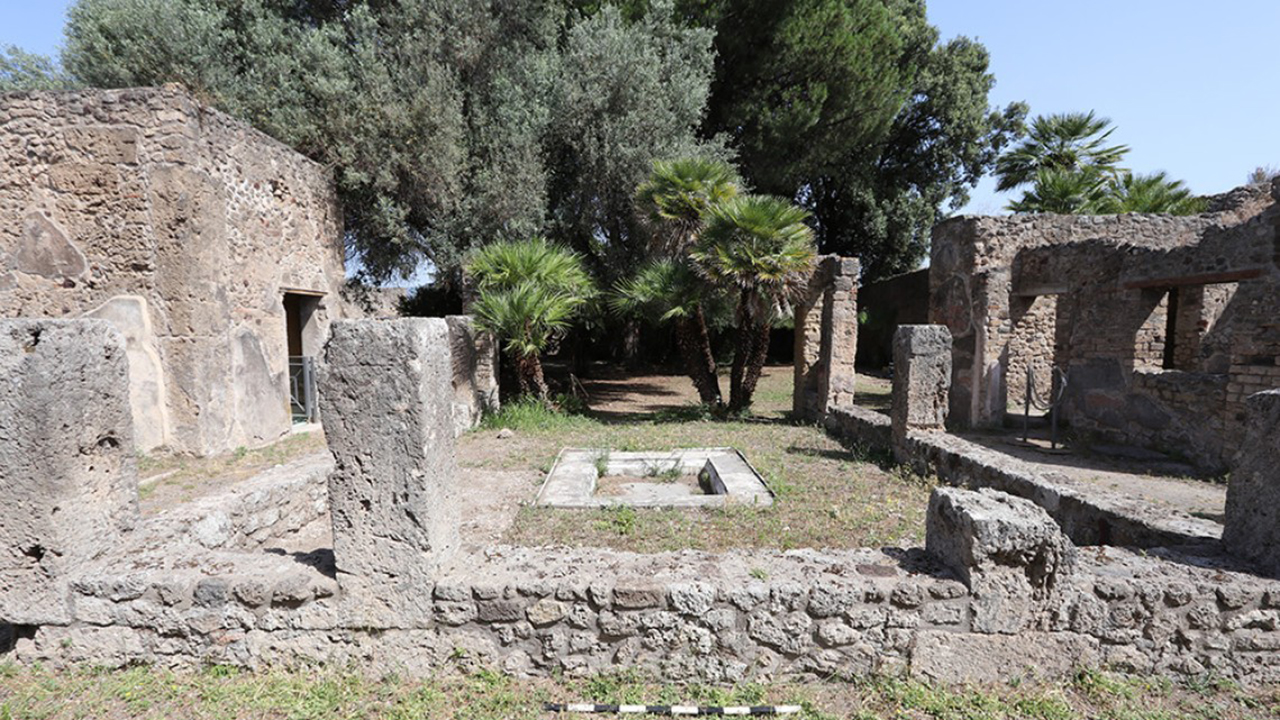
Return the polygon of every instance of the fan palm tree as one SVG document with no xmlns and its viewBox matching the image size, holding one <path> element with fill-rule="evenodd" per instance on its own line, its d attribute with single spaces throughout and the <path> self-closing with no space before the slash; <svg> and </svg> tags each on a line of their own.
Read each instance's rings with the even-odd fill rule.
<svg viewBox="0 0 1280 720">
<path fill-rule="evenodd" d="M 738 177 L 732 165 L 719 161 L 693 157 L 655 161 L 649 178 L 636 189 L 637 204 L 648 210 L 651 219 L 667 231 L 654 234 L 659 241 L 658 254 L 668 256 L 681 255 L 694 240 L 709 208 L 738 195 Z"/>
<path fill-rule="evenodd" d="M 1126 172 L 1108 182 L 1107 193 L 1099 204 L 1099 212 L 1108 214 L 1119 213 L 1158 213 L 1178 215 L 1189 215 L 1203 212 L 1207 205 L 1204 198 L 1195 196 L 1181 181 L 1172 180 L 1163 171 L 1145 175 L 1140 175 Z"/>
<path fill-rule="evenodd" d="M 549 394 L 540 358 L 552 340 L 570 326 L 572 320 L 594 293 L 594 286 L 578 255 L 541 237 L 535 237 L 528 240 L 491 243 L 474 253 L 467 264 L 467 271 L 476 281 L 479 297 L 472 307 L 478 327 L 502 339 L 504 351 L 513 362 L 522 394 L 533 394 L 545 401 Z"/>
<path fill-rule="evenodd" d="M 1077 172 L 1093 169 L 1103 174 L 1114 173 L 1129 148 L 1124 145 L 1107 145 L 1108 138 L 1114 130 L 1108 118 L 1098 116 L 1091 110 L 1087 113 L 1075 112 L 1037 116 L 1032 122 L 1026 139 L 999 157 L 994 170 L 997 180 L 997 191 L 1004 191 L 1037 181 L 1041 170 Z"/>
<path fill-rule="evenodd" d="M 737 347 L 731 372 L 729 411 L 737 413 L 749 406 L 765 360 L 769 333 L 776 306 L 794 298 L 806 288 L 817 257 L 813 232 L 805 222 L 809 213 L 784 199 L 771 196 L 747 195 L 731 199 L 709 209 L 707 223 L 689 254 L 699 273 L 718 286 L 736 291 Z"/>
<path fill-rule="evenodd" d="M 657 228 L 653 250 L 658 260 L 645 267 L 633 278 L 619 283 L 615 290 L 614 309 L 623 312 L 636 312 L 641 306 L 658 307 L 661 319 L 674 323 L 678 348 L 687 372 L 698 391 L 701 402 L 714 408 L 722 407 L 723 402 L 703 304 L 708 290 L 684 262 L 688 250 L 702 228 L 709 209 L 738 195 L 737 172 L 727 163 L 695 157 L 656 161 L 648 179 L 637 188 L 636 203 L 646 210 Z"/>
<path fill-rule="evenodd" d="M 1036 172 L 1034 186 L 1025 192 L 1020 200 L 1012 202 L 1007 206 L 1010 211 L 1021 213 L 1098 214 L 1106 197 L 1108 179 L 1095 169 L 1072 171 L 1043 168 Z"/>
<path fill-rule="evenodd" d="M 633 277 L 617 282 L 609 304 L 615 312 L 628 315 L 646 315 L 657 318 L 659 322 L 673 322 L 677 346 L 687 373 L 695 385 L 702 403 L 716 410 L 723 405 L 715 361 L 705 320 L 704 303 L 709 300 L 707 283 L 685 262 L 670 258 L 663 258 L 646 263 Z"/>
</svg>

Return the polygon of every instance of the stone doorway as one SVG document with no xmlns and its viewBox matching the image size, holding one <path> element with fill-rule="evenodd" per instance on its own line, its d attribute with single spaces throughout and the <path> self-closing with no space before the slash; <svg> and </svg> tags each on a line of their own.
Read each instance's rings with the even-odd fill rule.
<svg viewBox="0 0 1280 720">
<path fill-rule="evenodd" d="M 284 292 L 283 302 L 285 313 L 289 377 L 289 402 L 293 423 L 310 423 L 316 421 L 316 400 L 314 358 L 321 344 L 320 331 L 317 323 L 321 294 L 302 291 Z"/>
</svg>

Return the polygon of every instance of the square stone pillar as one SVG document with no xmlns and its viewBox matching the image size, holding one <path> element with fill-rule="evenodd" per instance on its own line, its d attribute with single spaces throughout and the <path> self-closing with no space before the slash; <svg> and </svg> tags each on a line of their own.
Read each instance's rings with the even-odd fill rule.
<svg viewBox="0 0 1280 720">
<path fill-rule="evenodd" d="M 1231 553 L 1255 562 L 1263 573 L 1280 578 L 1280 388 L 1254 394 L 1246 400 L 1248 414 L 1246 434 L 1230 474 L 1225 511 L 1223 543 Z"/>
<path fill-rule="evenodd" d="M 0 320 L 0 624 L 41 625 L 68 622 L 66 581 L 86 563 L 108 551 L 136 523 L 138 512 L 133 419 L 130 406 L 128 364 L 124 338 L 110 323 L 100 320 Z"/>
<path fill-rule="evenodd" d="M 948 394 L 951 382 L 951 334 L 944 325 L 903 325 L 896 330 L 893 343 L 894 359 L 891 414 L 892 428 L 895 446 L 901 446 L 909 432 L 920 430 L 944 430 L 948 412 Z"/>
<path fill-rule="evenodd" d="M 1076 549 L 1048 513 L 1033 502 L 990 489 L 974 491 L 957 488 L 937 488 L 931 496 L 927 513 L 926 550 L 954 572 L 973 594 L 972 630 L 983 633 L 1017 633 L 1028 628 L 1039 609 L 1044 606 L 1074 567 Z"/>
<path fill-rule="evenodd" d="M 797 417 L 818 420 L 824 417 L 830 408 L 852 405 L 856 379 L 855 368 L 857 344 L 857 281 L 861 266 L 857 258 L 828 255 L 821 258 L 811 280 L 807 300 L 797 305 L 794 324 L 795 340 L 793 412 Z"/>
<path fill-rule="evenodd" d="M 319 399 L 328 444 L 337 465 L 329 480 L 335 562 L 344 591 L 354 586 L 380 591 L 411 592 L 429 588 L 436 571 L 458 546 L 459 517 L 449 328 L 444 319 L 396 319 L 335 321 L 319 371 Z"/>
</svg>

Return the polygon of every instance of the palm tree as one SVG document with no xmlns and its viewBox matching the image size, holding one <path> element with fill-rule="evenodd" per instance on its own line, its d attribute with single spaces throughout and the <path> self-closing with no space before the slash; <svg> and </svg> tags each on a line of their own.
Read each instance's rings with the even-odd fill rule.
<svg viewBox="0 0 1280 720">
<path fill-rule="evenodd" d="M 1106 142 L 1114 130 L 1108 118 L 1096 116 L 1092 111 L 1037 116 L 1032 122 L 1027 139 L 998 158 L 994 172 L 998 179 L 997 190 L 1004 191 L 1037 181 L 1041 170 L 1054 170 L 1074 173 L 1094 169 L 1102 174 L 1115 173 L 1120 162 L 1129 149 L 1126 145 L 1107 146 Z"/>
<path fill-rule="evenodd" d="M 1022 213 L 1098 214 L 1106 195 L 1107 180 L 1098 170 L 1090 168 L 1074 171 L 1043 168 L 1036 172 L 1034 186 L 1025 192 L 1020 200 L 1012 202 L 1007 206 L 1010 211 Z"/>
<path fill-rule="evenodd" d="M 1145 175 L 1140 175 L 1126 172 L 1108 182 L 1106 194 L 1099 203 L 1098 212 L 1104 214 L 1127 213 L 1158 213 L 1178 215 L 1189 215 L 1203 212 L 1207 205 L 1205 198 L 1194 196 L 1181 181 L 1172 180 L 1163 171 Z"/>
<path fill-rule="evenodd" d="M 636 189 L 637 204 L 648 210 L 650 216 L 657 224 L 666 226 L 667 231 L 654 235 L 659 240 L 658 255 L 677 256 L 685 252 L 694 239 L 709 208 L 739 194 L 737 173 L 732 166 L 724 162 L 694 157 L 655 161 L 649 178 Z"/>
<path fill-rule="evenodd" d="M 659 306 L 661 319 L 674 322 L 678 347 L 688 374 L 698 391 L 701 402 L 714 408 L 722 407 L 723 402 L 703 304 L 707 294 L 703 283 L 683 262 L 690 246 L 696 239 L 709 209 L 738 195 L 737 172 L 727 163 L 697 157 L 656 161 L 648 179 L 637 188 L 636 199 L 639 206 L 647 209 L 650 218 L 659 229 L 653 249 L 658 260 L 642 269 L 635 277 L 617 284 L 614 308 L 619 311 L 634 312 L 642 306 Z"/>
<path fill-rule="evenodd" d="M 817 257 L 813 232 L 805 222 L 809 213 L 784 199 L 771 196 L 747 195 L 731 199 L 710 209 L 707 222 L 690 254 L 698 271 L 714 284 L 737 291 L 737 348 L 732 366 L 729 412 L 741 412 L 749 406 L 765 360 L 769 333 L 776 306 L 794 298 L 806 288 Z"/>
<path fill-rule="evenodd" d="M 609 305 L 619 314 L 656 316 L 660 322 L 673 322 L 675 329 L 677 346 L 689 376 L 695 385 L 702 403 L 717 410 L 723 405 L 716 365 L 705 320 L 704 303 L 709 300 L 707 283 L 691 269 L 687 262 L 663 257 L 644 265 L 635 275 L 616 284 Z"/>
<path fill-rule="evenodd" d="M 549 394 L 540 359 L 541 354 L 555 337 L 567 329 L 573 318 L 594 294 L 594 286 L 578 255 L 541 237 L 535 237 L 528 240 L 491 243 L 474 253 L 467 264 L 467 273 L 476 280 L 479 297 L 472 307 L 478 327 L 502 339 L 504 350 L 513 362 L 522 394 L 533 394 L 545 401 Z"/>
</svg>

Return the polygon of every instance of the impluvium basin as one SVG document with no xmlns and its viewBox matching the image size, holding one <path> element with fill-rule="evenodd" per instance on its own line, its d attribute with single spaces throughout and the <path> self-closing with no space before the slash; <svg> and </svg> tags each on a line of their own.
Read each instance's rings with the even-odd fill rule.
<svg viewBox="0 0 1280 720">
<path fill-rule="evenodd" d="M 650 452 L 617 451 L 569 448 L 562 450 L 541 488 L 536 501 L 539 505 L 569 508 L 594 508 L 624 505 L 638 507 L 694 507 L 711 508 L 734 504 L 765 506 L 772 505 L 773 496 L 759 475 L 739 452 L 733 448 L 719 447 Z"/>
</svg>

